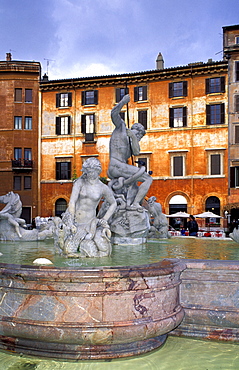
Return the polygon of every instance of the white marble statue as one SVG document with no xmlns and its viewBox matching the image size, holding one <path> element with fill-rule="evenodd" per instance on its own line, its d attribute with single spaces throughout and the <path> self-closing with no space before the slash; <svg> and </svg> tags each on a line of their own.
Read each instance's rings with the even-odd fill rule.
<svg viewBox="0 0 239 370">
<path fill-rule="evenodd" d="M 107 222 L 114 212 L 116 208 L 116 201 L 110 188 L 99 180 L 99 175 L 102 170 L 101 165 L 98 159 L 91 157 L 84 162 L 82 169 L 83 174 L 74 183 L 68 207 L 62 218 L 62 222 L 58 226 L 58 231 L 55 240 L 56 246 L 68 257 L 98 257 L 109 256 L 111 253 L 111 240 L 110 242 L 111 233 L 110 228 Z M 96 217 L 96 209 L 103 197 L 108 204 L 108 208 L 102 218 Z"/>
<path fill-rule="evenodd" d="M 170 237 L 170 235 L 168 231 L 168 223 L 167 218 L 162 212 L 162 207 L 160 203 L 156 202 L 156 198 L 155 196 L 151 196 L 147 201 L 147 206 L 146 206 L 152 218 L 151 225 L 148 236 L 148 238 L 166 238 Z"/>
</svg>

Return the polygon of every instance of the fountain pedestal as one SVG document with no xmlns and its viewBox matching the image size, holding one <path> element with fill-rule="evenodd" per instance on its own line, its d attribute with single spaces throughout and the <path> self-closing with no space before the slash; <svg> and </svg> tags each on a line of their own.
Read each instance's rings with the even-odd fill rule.
<svg viewBox="0 0 239 370">
<path fill-rule="evenodd" d="M 47 266 L 27 266 L 0 264 L 0 348 L 13 352 L 62 359 L 102 359 L 123 357 L 141 354 L 157 348 L 165 342 L 168 333 L 179 325 L 185 315 L 179 303 L 179 296 L 180 274 L 185 267 L 183 263 L 176 260 L 164 260 L 158 263 L 147 265 L 123 267 L 108 267 L 73 269 L 54 268 Z"/>
</svg>

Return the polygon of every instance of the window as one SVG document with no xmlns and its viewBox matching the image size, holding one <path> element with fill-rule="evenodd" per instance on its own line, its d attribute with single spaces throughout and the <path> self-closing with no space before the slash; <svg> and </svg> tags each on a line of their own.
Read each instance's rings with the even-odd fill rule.
<svg viewBox="0 0 239 370">
<path fill-rule="evenodd" d="M 31 188 L 31 176 L 24 176 L 24 189 L 26 190 L 30 190 Z"/>
<path fill-rule="evenodd" d="M 28 103 L 32 103 L 32 89 L 25 89 L 25 102 Z"/>
<path fill-rule="evenodd" d="M 135 162 L 138 166 L 139 167 L 145 166 L 145 170 L 147 173 L 149 166 L 149 158 L 147 157 L 137 157 L 136 161 Z"/>
<path fill-rule="evenodd" d="M 140 110 L 142 111 L 138 111 L 138 122 L 142 124 L 147 131 L 147 110 Z"/>
<path fill-rule="evenodd" d="M 239 113 L 239 95 L 235 95 L 235 112 L 238 113 Z"/>
<path fill-rule="evenodd" d="M 57 93 L 56 96 L 56 107 L 68 107 L 72 106 L 72 93 Z"/>
<path fill-rule="evenodd" d="M 56 117 L 56 135 L 69 135 L 71 131 L 71 124 L 70 126 L 71 121 L 71 117 L 69 116 L 66 116 L 62 117 Z"/>
<path fill-rule="evenodd" d="M 172 127 L 183 127 L 187 126 L 187 107 L 178 107 L 174 108 L 170 108 L 169 113 L 169 126 Z"/>
<path fill-rule="evenodd" d="M 235 144 L 239 144 L 239 127 L 237 124 L 235 127 Z"/>
<path fill-rule="evenodd" d="M 217 93 L 224 93 L 225 91 L 225 78 L 223 75 L 222 77 L 210 78 L 206 79 L 206 94 Z"/>
<path fill-rule="evenodd" d="M 208 105 L 206 107 L 206 124 L 209 125 L 220 124 L 224 124 L 225 122 L 225 110 L 224 103 L 220 104 L 216 104 Z"/>
<path fill-rule="evenodd" d="M 22 89 L 20 88 L 15 88 L 15 92 L 14 101 L 17 102 L 22 102 Z"/>
<path fill-rule="evenodd" d="M 134 101 L 143 101 L 147 100 L 147 86 L 138 86 L 140 87 L 135 87 L 134 90 Z"/>
<path fill-rule="evenodd" d="M 56 201 L 55 206 L 55 216 L 60 217 L 61 217 L 62 213 L 64 213 L 65 212 L 67 207 L 67 203 L 65 199 L 61 198 L 60 198 Z"/>
<path fill-rule="evenodd" d="M 184 81 L 180 82 L 175 82 L 169 83 L 169 98 L 178 97 L 188 96 L 187 95 L 187 81 Z"/>
<path fill-rule="evenodd" d="M 94 105 L 98 104 L 98 90 L 89 90 L 85 91 L 82 91 L 82 105 Z"/>
<path fill-rule="evenodd" d="M 235 44 L 239 44 L 239 36 L 236 36 L 235 39 Z"/>
<path fill-rule="evenodd" d="M 24 128 L 27 130 L 31 130 L 32 128 L 32 117 L 27 117 L 26 115 L 25 119 L 25 123 Z"/>
<path fill-rule="evenodd" d="M 32 158 L 32 150 L 29 148 L 25 148 L 24 151 L 24 159 L 27 160 L 31 160 Z"/>
<path fill-rule="evenodd" d="M 86 114 L 81 116 L 81 131 L 84 135 L 85 133 L 85 141 L 94 141 L 95 127 L 95 114 Z"/>
<path fill-rule="evenodd" d="M 220 154 L 211 154 L 210 157 L 210 175 L 220 175 L 221 173 L 221 158 Z"/>
<path fill-rule="evenodd" d="M 116 88 L 116 103 L 117 103 L 122 100 L 123 97 L 129 93 L 129 89 L 127 88 Z"/>
<path fill-rule="evenodd" d="M 22 129 L 22 117 L 20 116 L 15 116 L 14 119 L 14 129 L 18 129 L 18 130 Z"/>
<path fill-rule="evenodd" d="M 13 190 L 21 190 L 21 176 L 14 176 L 13 181 Z"/>
<path fill-rule="evenodd" d="M 19 160 L 22 159 L 22 149 L 20 148 L 14 148 L 14 158 L 15 160 Z"/>
<path fill-rule="evenodd" d="M 182 156 L 173 156 L 172 159 L 172 176 L 184 176 L 184 171 L 183 169 L 184 165 L 184 157 Z"/>
<path fill-rule="evenodd" d="M 56 180 L 70 180 L 71 178 L 71 162 L 62 160 L 63 161 L 57 161 L 56 164 Z"/>
<path fill-rule="evenodd" d="M 230 167 L 230 187 L 232 188 L 239 187 L 239 166 L 234 166 L 236 167 Z"/>
<path fill-rule="evenodd" d="M 237 60 L 235 63 L 235 81 L 239 81 L 239 63 Z"/>
</svg>

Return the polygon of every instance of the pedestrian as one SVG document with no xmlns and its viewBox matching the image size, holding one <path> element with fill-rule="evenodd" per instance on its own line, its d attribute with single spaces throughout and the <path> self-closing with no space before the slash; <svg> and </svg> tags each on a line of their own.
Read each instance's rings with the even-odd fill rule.
<svg viewBox="0 0 239 370">
<path fill-rule="evenodd" d="M 192 215 L 190 215 L 189 218 L 189 220 L 187 224 L 187 227 L 189 231 L 189 236 L 197 236 L 198 229 L 198 225 L 196 221 L 194 216 Z"/>
</svg>

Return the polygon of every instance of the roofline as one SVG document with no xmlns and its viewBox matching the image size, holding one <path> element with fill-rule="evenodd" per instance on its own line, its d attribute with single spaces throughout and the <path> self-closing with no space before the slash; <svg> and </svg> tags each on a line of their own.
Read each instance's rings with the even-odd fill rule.
<svg viewBox="0 0 239 370">
<path fill-rule="evenodd" d="M 132 84 L 156 80 L 167 80 L 175 78 L 178 76 L 178 78 L 185 78 L 197 74 L 203 74 L 210 73 L 227 72 L 228 66 L 228 61 L 222 60 L 224 61 L 219 61 L 207 63 L 200 62 L 196 63 L 192 63 L 185 66 L 173 67 L 165 69 L 158 69 L 138 72 L 109 75 L 87 77 L 63 79 L 55 80 L 40 80 L 40 90 L 53 90 L 61 88 L 69 89 L 75 87 L 79 88 L 92 86 L 96 87 L 100 85 L 123 85 L 127 81 L 128 84 Z"/>
<path fill-rule="evenodd" d="M 239 31 L 239 24 L 236 25 L 226 26 L 221 27 L 223 28 L 223 31 L 226 30 L 224 31 L 229 30 L 234 30 L 238 29 Z"/>
</svg>

